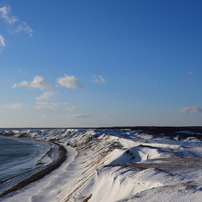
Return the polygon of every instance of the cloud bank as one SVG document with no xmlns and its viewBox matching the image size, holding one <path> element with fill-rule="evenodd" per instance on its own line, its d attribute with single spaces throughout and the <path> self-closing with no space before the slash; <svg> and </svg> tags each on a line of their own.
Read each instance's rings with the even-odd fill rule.
<svg viewBox="0 0 202 202">
<path fill-rule="evenodd" d="M 196 113 L 202 113 L 202 108 L 199 108 L 195 106 L 193 107 L 186 107 L 180 110 L 179 113 L 187 113 L 191 114 Z"/>
<path fill-rule="evenodd" d="M 41 90 L 51 90 L 53 89 L 51 85 L 42 77 L 37 75 L 38 76 L 35 76 L 34 80 L 30 82 L 24 81 L 18 84 L 14 84 L 13 87 L 14 88 L 16 88 L 18 86 L 25 86 L 35 88 L 39 88 Z"/>
<path fill-rule="evenodd" d="M 69 89 L 70 88 L 75 88 L 73 89 L 79 88 L 84 89 L 84 87 L 78 79 L 73 76 L 69 76 L 65 74 L 65 77 L 61 78 L 60 76 L 57 80 L 57 83 L 61 84 L 60 85 Z"/>
</svg>

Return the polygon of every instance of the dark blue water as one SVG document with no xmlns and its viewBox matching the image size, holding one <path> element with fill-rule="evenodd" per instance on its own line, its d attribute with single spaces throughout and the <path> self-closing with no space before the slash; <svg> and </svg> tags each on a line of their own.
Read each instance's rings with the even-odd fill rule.
<svg viewBox="0 0 202 202">
<path fill-rule="evenodd" d="M 32 140 L 23 139 L 17 138 L 13 138 L 0 136 L 0 181 L 5 180 L 25 172 L 36 167 L 36 165 L 39 161 L 50 148 L 50 145 L 46 143 Z"/>
</svg>

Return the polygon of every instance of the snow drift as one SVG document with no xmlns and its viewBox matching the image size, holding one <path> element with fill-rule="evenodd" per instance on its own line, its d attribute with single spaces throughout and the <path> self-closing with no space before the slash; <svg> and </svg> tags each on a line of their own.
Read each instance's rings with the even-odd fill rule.
<svg viewBox="0 0 202 202">
<path fill-rule="evenodd" d="M 66 148 L 68 155 L 67 160 L 57 169 L 42 179 L 29 185 L 22 189 L 14 192 L 0 199 L 0 200 L 7 202 L 21 201 L 40 202 L 91 201 L 97 202 L 100 201 L 106 202 L 121 201 L 200 201 L 202 196 L 202 145 L 200 141 L 194 138 L 187 138 L 176 141 L 176 137 L 169 138 L 160 136 L 156 137 L 136 131 L 122 129 L 96 129 L 38 129 L 34 130 L 21 130 L 12 134 L 16 137 L 23 135 L 34 139 L 60 143 Z M 5 135 L 11 132 L 7 132 Z"/>
</svg>

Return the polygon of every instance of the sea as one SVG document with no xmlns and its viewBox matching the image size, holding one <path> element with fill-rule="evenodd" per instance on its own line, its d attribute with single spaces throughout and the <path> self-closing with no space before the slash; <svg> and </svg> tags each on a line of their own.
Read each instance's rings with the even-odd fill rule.
<svg viewBox="0 0 202 202">
<path fill-rule="evenodd" d="M 4 181 L 35 168 L 36 168 L 37 164 L 42 158 L 50 149 L 51 148 L 50 144 L 40 141 L 31 140 L 27 139 L 16 138 L 10 137 L 0 136 L 0 181 Z"/>
</svg>

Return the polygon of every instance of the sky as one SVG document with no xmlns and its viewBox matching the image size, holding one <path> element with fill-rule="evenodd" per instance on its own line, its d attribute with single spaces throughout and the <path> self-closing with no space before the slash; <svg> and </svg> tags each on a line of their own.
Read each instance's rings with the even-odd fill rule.
<svg viewBox="0 0 202 202">
<path fill-rule="evenodd" d="M 0 127 L 98 127 L 121 126 L 202 126 L 202 36 L 202 0 L 196 0 L 81 0 L 20 0 L 16 1 L 10 0 L 0 1 L 0 91 L 1 95 L 0 104 Z"/>
</svg>

